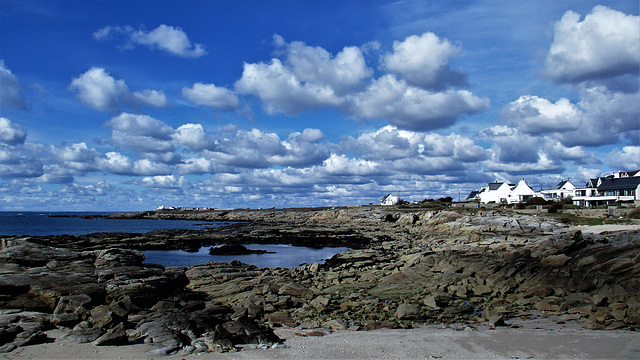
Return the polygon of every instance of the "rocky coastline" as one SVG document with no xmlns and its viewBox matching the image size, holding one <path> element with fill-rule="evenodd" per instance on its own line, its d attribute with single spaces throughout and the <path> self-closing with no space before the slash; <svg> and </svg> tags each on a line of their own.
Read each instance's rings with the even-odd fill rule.
<svg viewBox="0 0 640 360">
<path fill-rule="evenodd" d="M 620 329 L 637 330 L 640 325 L 640 226 L 627 230 L 597 233 L 577 230 L 547 217 L 493 211 L 404 209 L 371 206 L 340 208 L 243 210 L 195 212 L 146 212 L 109 215 L 120 218 L 153 218 L 227 222 L 225 226 L 200 231 L 162 230 L 144 234 L 104 233 L 77 236 L 3 237 L 0 253 L 0 352 L 10 352 L 18 347 L 48 341 L 46 331 L 55 327 L 67 331 L 60 341 L 105 345 L 152 344 L 154 355 L 236 351 L 239 344 L 260 344 L 266 347 L 277 347 L 284 342 L 272 330 L 278 327 L 296 328 L 296 336 L 320 336 L 335 330 L 363 331 L 382 328 L 411 328 L 431 323 L 487 323 L 492 327 L 510 326 L 510 319 L 524 319 L 548 315 L 581 322 L 588 329 Z M 259 268 L 236 261 L 169 268 L 145 263 L 141 250 L 164 249 L 190 249 L 216 245 L 235 246 L 250 243 L 314 246 L 345 246 L 355 250 L 336 255 L 322 264 L 305 264 L 297 268 Z"/>
</svg>

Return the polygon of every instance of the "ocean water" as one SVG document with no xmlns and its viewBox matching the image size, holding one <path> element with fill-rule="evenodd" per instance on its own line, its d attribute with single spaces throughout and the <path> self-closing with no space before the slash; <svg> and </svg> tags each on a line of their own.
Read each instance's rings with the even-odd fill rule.
<svg viewBox="0 0 640 360">
<path fill-rule="evenodd" d="M 106 219 L 102 218 L 88 219 L 76 217 L 58 217 L 49 215 L 106 215 L 110 213 L 83 212 L 0 212 L 0 235 L 24 235 L 39 236 L 68 234 L 69 235 L 82 235 L 100 232 L 119 232 L 142 233 L 162 229 L 179 229 L 200 230 L 222 226 L 224 223 L 183 220 L 125 219 Z M 327 247 L 319 248 L 301 247 L 277 244 L 244 245 L 253 250 L 265 250 L 273 253 L 228 256 L 214 255 L 209 255 L 209 247 L 203 247 L 197 252 L 190 252 L 179 250 L 153 250 L 143 251 L 146 259 L 145 263 L 159 264 L 166 267 L 177 266 L 187 266 L 203 264 L 210 262 L 227 262 L 233 260 L 237 260 L 263 268 L 291 268 L 296 267 L 303 263 L 320 263 L 338 253 L 351 250 L 345 247 Z"/>
<path fill-rule="evenodd" d="M 85 212 L 0 212 L 0 235 L 27 235 L 38 236 L 67 234 L 72 235 L 81 235 L 99 232 L 119 232 L 142 233 L 162 229 L 178 229 L 201 230 L 207 228 L 221 226 L 221 223 L 212 222 L 181 220 L 128 219 L 106 219 L 102 218 L 88 219 L 73 217 L 53 217 L 49 215 L 106 215 L 110 213 Z"/>
<path fill-rule="evenodd" d="M 209 255 L 209 246 L 202 247 L 198 252 L 188 252 L 180 250 L 156 250 L 142 251 L 145 255 L 145 263 L 151 263 L 160 264 L 166 267 L 175 266 L 188 266 L 208 263 L 209 262 L 228 262 L 232 260 L 238 260 L 244 263 L 255 265 L 261 268 L 293 268 L 305 263 L 310 264 L 315 262 L 322 263 L 327 259 L 338 253 L 347 251 L 352 249 L 344 247 L 328 247 L 318 248 L 302 247 L 279 244 L 247 244 L 246 247 L 252 250 L 264 250 L 274 253 L 239 255 Z"/>
</svg>

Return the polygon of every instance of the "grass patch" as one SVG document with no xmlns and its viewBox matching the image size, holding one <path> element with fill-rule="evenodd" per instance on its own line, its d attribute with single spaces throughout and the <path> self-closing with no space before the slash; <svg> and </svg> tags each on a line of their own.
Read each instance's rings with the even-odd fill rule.
<svg viewBox="0 0 640 360">
<path fill-rule="evenodd" d="M 571 214 L 565 213 L 541 213 L 540 215 L 544 216 L 556 221 L 561 222 L 568 225 L 591 225 L 589 226 L 598 225 L 603 225 L 605 220 L 604 218 L 599 218 L 583 217 Z"/>
<path fill-rule="evenodd" d="M 587 225 L 592 226 L 596 225 L 617 224 L 629 224 L 631 220 L 623 218 L 602 218 L 584 217 L 566 213 L 541 213 L 540 215 L 547 217 L 556 221 L 561 222 L 568 225 Z"/>
</svg>

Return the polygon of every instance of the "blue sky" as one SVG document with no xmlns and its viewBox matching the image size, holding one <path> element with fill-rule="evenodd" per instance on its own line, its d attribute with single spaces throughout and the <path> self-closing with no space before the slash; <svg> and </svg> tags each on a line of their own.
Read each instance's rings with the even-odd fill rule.
<svg viewBox="0 0 640 360">
<path fill-rule="evenodd" d="M 535 189 L 546 188 L 568 177 L 579 187 L 588 179 L 611 171 L 640 169 L 640 23 L 638 1 L 333 1 L 188 1 L 179 3 L 164 1 L 0 1 L 0 210 L 143 210 L 160 206 L 275 207 L 372 204 L 391 191 L 408 200 L 464 195 L 494 180 L 513 181 L 523 178 Z"/>
</svg>

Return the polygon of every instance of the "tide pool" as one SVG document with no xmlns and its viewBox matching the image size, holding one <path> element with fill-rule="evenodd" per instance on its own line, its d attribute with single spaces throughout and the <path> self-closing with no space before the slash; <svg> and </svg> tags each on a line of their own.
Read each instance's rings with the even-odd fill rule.
<svg viewBox="0 0 640 360">
<path fill-rule="evenodd" d="M 198 252 L 189 252 L 182 250 L 151 250 L 143 251 L 145 258 L 144 263 L 153 263 L 162 265 L 166 267 L 185 266 L 204 264 L 211 262 L 228 262 L 233 260 L 237 260 L 249 264 L 255 265 L 261 268 L 293 268 L 305 263 L 309 264 L 315 262 L 322 263 L 327 259 L 338 253 L 351 250 L 350 248 L 344 247 L 330 247 L 316 248 L 295 246 L 278 244 L 244 244 L 248 249 L 255 250 L 265 250 L 269 252 L 264 254 L 234 255 L 209 255 L 210 246 L 201 247 Z"/>
</svg>

